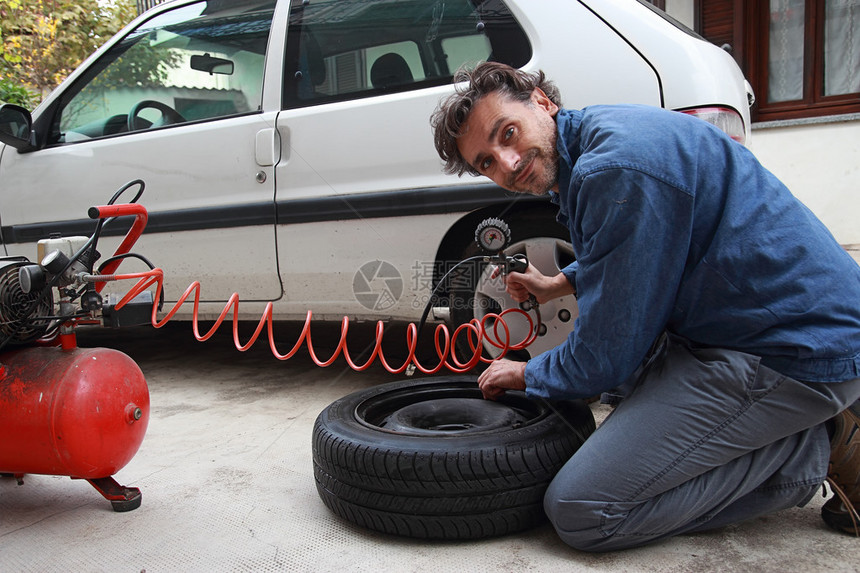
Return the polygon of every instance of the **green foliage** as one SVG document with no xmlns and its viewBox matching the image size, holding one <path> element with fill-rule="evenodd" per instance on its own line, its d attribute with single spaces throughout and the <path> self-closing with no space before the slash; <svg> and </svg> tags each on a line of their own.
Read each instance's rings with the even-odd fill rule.
<svg viewBox="0 0 860 573">
<path fill-rule="evenodd" d="M 32 110 L 34 99 L 34 94 L 24 86 L 12 80 L 5 78 L 0 78 L 0 102 L 17 104 Z"/>
<path fill-rule="evenodd" d="M 42 96 L 50 92 L 90 54 L 137 15 L 133 0 L 117 0 L 107 3 L 96 0 L 29 0 L 25 3 L 20 0 L 0 0 L 0 77 L 16 81 Z"/>
<path fill-rule="evenodd" d="M 112 50 L 113 60 L 69 102 L 64 111 L 64 121 L 74 124 L 91 109 L 98 106 L 105 98 L 105 94 L 112 91 L 135 86 L 139 87 L 160 86 L 164 85 L 170 70 L 176 68 L 181 60 L 181 56 L 167 47 L 152 46 L 150 34 L 136 36 L 130 39 L 126 38 L 120 50 Z M 108 53 L 102 62 L 107 63 Z"/>
<path fill-rule="evenodd" d="M 92 82 L 92 86 L 104 89 L 115 89 L 127 86 L 145 87 L 150 86 L 163 86 L 168 76 L 169 70 L 176 68 L 181 62 L 181 56 L 173 51 L 168 47 L 159 47 L 152 44 L 149 36 L 138 36 L 133 44 L 129 45 L 123 54 L 112 63 Z"/>
</svg>

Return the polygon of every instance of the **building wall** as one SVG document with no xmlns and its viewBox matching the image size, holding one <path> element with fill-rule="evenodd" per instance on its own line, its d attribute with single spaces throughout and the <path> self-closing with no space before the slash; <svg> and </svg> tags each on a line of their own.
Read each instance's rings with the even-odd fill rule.
<svg viewBox="0 0 860 573">
<path fill-rule="evenodd" d="M 860 262 L 860 114 L 806 120 L 782 121 L 753 124 L 750 148 L 762 164 L 773 173 L 826 224 L 839 242 Z M 694 27 L 693 0 L 666 0 L 666 12 L 690 27 Z"/>
<path fill-rule="evenodd" d="M 840 243 L 855 250 L 860 249 L 860 117 L 834 115 L 828 123 L 771 122 L 767 124 L 754 124 L 750 148 L 762 163 L 786 184 L 792 192 L 825 222 Z"/>
</svg>

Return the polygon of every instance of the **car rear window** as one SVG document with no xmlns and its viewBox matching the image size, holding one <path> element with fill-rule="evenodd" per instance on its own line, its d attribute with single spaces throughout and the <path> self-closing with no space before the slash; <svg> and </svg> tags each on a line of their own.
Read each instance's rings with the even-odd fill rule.
<svg viewBox="0 0 860 573">
<path fill-rule="evenodd" d="M 531 47 L 525 34 L 501 0 L 315 0 L 309 3 L 296 0 L 292 5 L 288 34 L 284 98 L 284 107 L 296 107 L 376 95 L 449 83 L 459 66 L 470 66 L 486 60 L 499 61 L 517 67 L 524 65 L 531 57 Z"/>
<path fill-rule="evenodd" d="M 704 39 L 704 38 L 687 26 L 661 9 L 652 4 L 647 0 L 636 0 L 640 3 L 676 27 L 689 35 L 698 39 Z"/>
</svg>

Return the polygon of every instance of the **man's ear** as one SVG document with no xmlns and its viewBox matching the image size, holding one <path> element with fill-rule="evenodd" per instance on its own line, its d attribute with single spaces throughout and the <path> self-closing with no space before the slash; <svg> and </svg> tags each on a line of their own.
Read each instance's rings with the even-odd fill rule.
<svg viewBox="0 0 860 573">
<path fill-rule="evenodd" d="M 541 88 L 535 86 L 530 98 L 533 104 L 534 104 L 548 112 L 550 116 L 555 117 L 559 109 L 559 106 L 552 102 Z"/>
</svg>

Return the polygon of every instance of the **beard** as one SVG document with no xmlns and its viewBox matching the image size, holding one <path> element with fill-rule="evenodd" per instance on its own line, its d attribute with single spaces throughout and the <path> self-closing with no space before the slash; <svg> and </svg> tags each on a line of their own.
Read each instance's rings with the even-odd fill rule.
<svg viewBox="0 0 860 573">
<path fill-rule="evenodd" d="M 550 189 L 554 188 L 558 181 L 558 152 L 554 146 L 549 150 L 535 148 L 531 149 L 521 163 L 522 167 L 511 175 L 506 186 L 510 191 L 539 195 L 546 195 Z M 533 165 L 531 173 L 524 179 L 520 181 L 517 180 L 524 171 L 528 168 Z"/>
<path fill-rule="evenodd" d="M 545 195 L 558 184 L 558 172 L 559 154 L 556 146 L 557 132 L 557 127 L 553 118 L 543 125 L 546 129 L 546 136 L 534 147 L 529 150 L 516 171 L 512 173 L 507 182 L 506 188 L 512 191 L 537 195 Z M 522 180 L 518 180 L 524 171 L 531 168 L 531 172 Z"/>
</svg>

